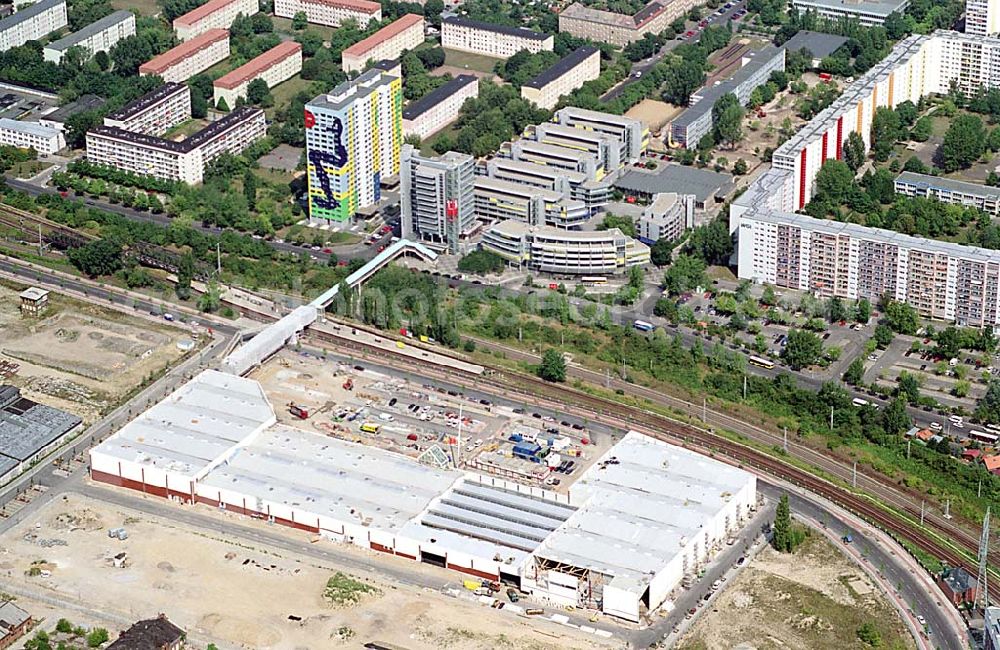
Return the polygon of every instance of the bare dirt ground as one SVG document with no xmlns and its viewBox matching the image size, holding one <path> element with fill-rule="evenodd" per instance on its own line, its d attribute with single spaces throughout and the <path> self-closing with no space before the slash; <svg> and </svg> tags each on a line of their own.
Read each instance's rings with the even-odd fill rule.
<svg viewBox="0 0 1000 650">
<path fill-rule="evenodd" d="M 143 381 L 145 377 L 174 363 L 185 354 L 176 346 L 179 341 L 190 338 L 190 334 L 177 328 L 158 324 L 52 294 L 47 314 L 40 320 L 22 318 L 19 309 L 19 291 L 0 283 L 0 360 L 19 365 L 17 373 L 2 381 L 19 386 L 27 397 L 76 414 L 89 423 L 97 419 Z"/>
<path fill-rule="evenodd" d="M 659 100 L 645 99 L 624 113 L 626 117 L 639 120 L 646 124 L 652 133 L 660 130 L 667 124 L 678 116 L 684 109 Z M 663 145 L 651 137 L 651 148 L 654 144 Z"/>
<path fill-rule="evenodd" d="M 711 612 L 707 613 L 678 644 L 679 650 L 728 650 L 732 648 L 747 650 L 779 648 L 787 650 L 848 649 L 868 647 L 857 638 L 857 630 L 865 622 L 874 623 L 881 637 L 881 647 L 891 649 L 908 649 L 916 647 L 898 615 L 867 575 L 820 535 L 813 533 L 794 554 L 780 554 L 769 548 L 763 550 L 720 596 Z"/>
<path fill-rule="evenodd" d="M 69 496 L 46 505 L 35 517 L 10 531 L 0 543 L 0 574 L 11 590 L 31 592 L 18 598 L 18 604 L 47 617 L 41 628 L 51 629 L 60 615 L 82 624 L 100 623 L 102 613 L 130 620 L 163 613 L 191 634 L 229 646 L 260 649 L 357 648 L 375 639 L 413 650 L 440 648 L 471 650 L 501 648 L 539 650 L 574 648 L 620 647 L 620 642 L 606 641 L 545 622 L 535 621 L 430 591 L 389 584 L 368 577 L 358 578 L 377 589 L 353 606 L 334 606 L 323 598 L 324 587 L 339 568 L 264 546 L 230 542 L 212 531 L 188 529 L 177 524 L 81 497 Z M 71 601 L 94 611 L 90 617 L 56 603 L 43 603 L 47 596 Z M 130 536 L 124 541 L 108 538 L 106 528 L 124 525 Z M 127 566 L 115 569 L 111 559 L 122 550 L 127 553 Z M 33 563 L 51 573 L 45 577 L 25 575 Z M 433 570 L 416 564 L 414 571 Z"/>
</svg>

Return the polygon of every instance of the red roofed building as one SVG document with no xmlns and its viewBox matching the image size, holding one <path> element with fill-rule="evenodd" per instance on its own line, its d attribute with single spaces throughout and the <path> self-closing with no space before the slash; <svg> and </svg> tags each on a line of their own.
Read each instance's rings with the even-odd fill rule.
<svg viewBox="0 0 1000 650">
<path fill-rule="evenodd" d="M 213 83 L 214 91 L 214 101 L 217 105 L 221 99 L 225 99 L 228 108 L 234 107 L 238 97 L 246 97 L 247 89 L 251 81 L 260 78 L 271 88 L 300 72 L 302 68 L 302 48 L 299 43 L 292 41 L 285 41 L 218 79 Z"/>
<path fill-rule="evenodd" d="M 344 50 L 342 54 L 342 68 L 344 72 L 363 71 L 366 63 L 399 58 L 404 50 L 411 50 L 423 43 L 425 25 L 423 17 L 415 14 L 407 14 L 368 37 Z"/>
<path fill-rule="evenodd" d="M 211 29 L 229 29 L 238 15 L 251 16 L 259 11 L 259 5 L 258 0 L 208 0 L 210 1 L 177 18 L 173 21 L 173 27 L 181 41 L 188 41 L 202 34 Z"/>
<path fill-rule="evenodd" d="M 1000 455 L 990 455 L 988 456 L 983 456 L 982 459 L 983 463 L 987 470 L 994 474 L 998 470 L 1000 470 Z"/>
<path fill-rule="evenodd" d="M 962 453 L 962 457 L 969 460 L 973 460 L 979 458 L 982 454 L 981 450 L 977 449 L 967 449 Z"/>
<path fill-rule="evenodd" d="M 355 20 L 361 28 L 365 28 L 371 20 L 380 21 L 382 17 L 381 7 L 379 3 L 368 0 L 275 0 L 274 7 L 275 16 L 287 18 L 292 18 L 300 11 L 305 13 L 309 23 L 331 26 L 338 26 L 347 20 Z"/>
<path fill-rule="evenodd" d="M 183 43 L 141 65 L 139 69 L 140 76 L 158 75 L 168 82 L 181 83 L 228 57 L 230 53 L 229 32 L 224 29 L 211 29 L 189 41 Z"/>
</svg>

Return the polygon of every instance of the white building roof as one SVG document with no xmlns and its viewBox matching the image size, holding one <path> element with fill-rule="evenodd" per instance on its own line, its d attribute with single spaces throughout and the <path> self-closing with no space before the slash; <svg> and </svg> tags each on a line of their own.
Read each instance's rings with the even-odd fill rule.
<svg viewBox="0 0 1000 650">
<path fill-rule="evenodd" d="M 631 431 L 585 473 L 570 489 L 571 503 L 579 506 L 578 511 L 548 537 L 534 555 L 539 557 L 596 571 L 612 577 L 624 577 L 643 587 L 680 552 L 692 537 L 722 511 L 726 503 L 755 479 L 751 474 L 726 464 Z"/>
<path fill-rule="evenodd" d="M 243 443 L 275 420 L 273 411 L 257 382 L 213 370 L 206 370 L 134 420 L 93 450 L 97 453 L 144 466 L 195 477 L 239 444 Z"/>
<path fill-rule="evenodd" d="M 322 517 L 329 517 L 341 522 L 367 523 L 372 529 L 395 533 L 427 507 L 429 503 L 462 476 L 460 472 L 437 470 L 399 454 L 285 426 L 279 424 L 263 433 L 232 456 L 228 462 L 215 468 L 198 482 L 202 485 L 223 490 L 232 490 L 266 502 L 285 504 Z"/>
<path fill-rule="evenodd" d="M 58 136 L 58 131 L 52 128 L 43 126 L 36 122 L 25 122 L 7 118 L 0 118 L 0 130 L 5 130 L 19 132 L 44 138 L 52 138 Z"/>
</svg>

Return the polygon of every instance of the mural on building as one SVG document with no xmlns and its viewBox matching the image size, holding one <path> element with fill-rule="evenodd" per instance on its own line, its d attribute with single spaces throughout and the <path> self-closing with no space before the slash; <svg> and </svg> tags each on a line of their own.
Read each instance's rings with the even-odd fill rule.
<svg viewBox="0 0 1000 650">
<path fill-rule="evenodd" d="M 333 141 L 332 150 L 310 149 L 308 153 L 308 161 L 315 171 L 315 177 L 319 184 L 322 195 L 310 195 L 311 207 L 329 210 L 335 210 L 340 206 L 340 202 L 335 197 L 328 168 L 341 169 L 346 165 L 348 160 L 348 152 L 342 141 L 343 125 L 339 117 L 333 117 L 329 125 L 318 127 L 332 134 Z M 305 129 L 317 128 L 315 116 L 310 111 L 305 111 Z"/>
</svg>

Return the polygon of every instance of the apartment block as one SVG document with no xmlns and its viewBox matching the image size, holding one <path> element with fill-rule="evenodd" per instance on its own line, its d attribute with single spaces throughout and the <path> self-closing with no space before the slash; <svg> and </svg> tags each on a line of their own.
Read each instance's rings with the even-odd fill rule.
<svg viewBox="0 0 1000 650">
<path fill-rule="evenodd" d="M 519 27 L 512 27 L 471 20 L 454 16 L 450 16 L 442 20 L 442 47 L 449 49 L 479 54 L 492 57 L 505 59 L 522 50 L 534 53 L 544 50 L 554 50 L 554 37 L 550 34 L 546 34 Z"/>
<path fill-rule="evenodd" d="M 483 176 L 476 176 L 474 193 L 476 218 L 487 223 L 510 220 L 531 225 L 542 225 L 565 229 L 582 226 L 589 218 L 590 212 L 583 202 L 566 198 L 565 194 L 534 186 L 511 182 Z"/>
<path fill-rule="evenodd" d="M 942 202 L 976 208 L 995 216 L 1000 215 L 1000 188 L 909 172 L 903 172 L 896 179 L 894 185 L 896 193 L 912 197 L 919 197 L 938 200 Z"/>
<path fill-rule="evenodd" d="M 521 96 L 541 108 L 552 110 L 556 106 L 560 98 L 579 88 L 588 81 L 596 79 L 600 74 L 600 50 L 590 46 L 584 46 L 575 50 L 552 66 L 521 86 Z"/>
<path fill-rule="evenodd" d="M 248 85 L 255 79 L 263 79 L 267 84 L 268 88 L 272 88 L 300 72 L 302 68 L 302 46 L 294 41 L 284 41 L 213 82 L 213 100 L 216 105 L 224 99 L 227 107 L 234 107 L 239 97 L 246 97 Z"/>
<path fill-rule="evenodd" d="M 310 219 L 343 222 L 351 219 L 358 209 L 377 204 L 381 199 L 380 180 L 399 174 L 402 139 L 402 94 L 400 78 L 388 75 L 377 69 L 371 69 L 352 81 L 344 82 L 327 94 L 315 98 L 305 106 L 306 146 Z"/>
<path fill-rule="evenodd" d="M 1000 0 L 966 0 L 965 33 L 977 36 L 996 36 L 1000 31 Z"/>
<path fill-rule="evenodd" d="M 623 116 L 567 106 L 554 113 L 553 121 L 561 125 L 571 127 L 581 131 L 590 131 L 611 136 L 619 142 L 620 156 L 620 166 L 625 166 L 639 161 L 649 146 L 649 130 L 641 121 Z"/>
<path fill-rule="evenodd" d="M 683 16 L 693 7 L 702 4 L 697 0 L 654 0 L 646 5 L 633 16 L 589 7 L 579 3 L 574 3 L 559 13 L 559 31 L 598 42 L 606 42 L 616 46 L 624 46 L 634 41 L 642 39 L 647 33 L 658 34 L 666 30 L 673 21 Z"/>
<path fill-rule="evenodd" d="M 425 22 L 423 17 L 415 14 L 406 14 L 370 36 L 344 50 L 342 54 L 342 69 L 345 73 L 354 71 L 361 72 L 369 61 L 376 62 L 384 60 L 398 59 L 405 50 L 412 50 L 424 42 L 425 34 Z"/>
<path fill-rule="evenodd" d="M 402 236 L 406 239 L 417 239 L 434 247 L 442 248 L 453 254 L 460 252 L 460 244 L 477 230 L 473 191 L 475 162 L 471 156 L 455 152 L 449 152 L 439 157 L 422 156 L 411 145 L 404 145 L 401 152 L 400 187 Z"/>
<path fill-rule="evenodd" d="M 128 104 L 117 111 L 104 117 L 104 125 L 136 133 L 151 135 L 160 135 L 175 126 L 191 118 L 191 100 L 190 89 L 185 83 L 167 83 Z"/>
<path fill-rule="evenodd" d="M 53 154 L 67 146 L 62 132 L 56 129 L 46 127 L 34 122 L 23 122 L 8 118 L 0 118 L 0 145 L 12 146 L 24 149 L 33 149 L 40 154 L 48 155 Z"/>
<path fill-rule="evenodd" d="M 633 266 L 640 266 L 649 263 L 649 247 L 625 235 L 617 228 L 601 231 L 572 231 L 546 226 L 532 226 L 522 222 L 510 220 L 491 225 L 485 232 L 482 243 L 484 249 L 497 253 L 511 264 L 536 272 L 572 275 L 600 275 L 623 274 Z"/>
<path fill-rule="evenodd" d="M 458 118 L 461 107 L 467 99 L 478 97 L 478 78 L 472 75 L 459 75 L 452 80 L 437 88 L 420 99 L 409 104 L 402 112 L 402 122 L 404 135 L 416 135 L 425 139 L 441 130 Z"/>
<path fill-rule="evenodd" d="M 4 51 L 23 45 L 28 41 L 39 40 L 58 30 L 62 29 L 68 25 L 68 14 L 65 0 L 40 0 L 40 1 L 22 8 L 0 21 L 0 51 Z"/>
<path fill-rule="evenodd" d="M 262 109 L 243 107 L 233 111 L 182 141 L 168 140 L 155 136 L 104 125 L 96 127 L 87 133 L 86 143 L 87 159 L 92 163 L 114 167 L 124 171 L 194 184 L 202 182 L 205 167 L 224 151 L 236 156 L 253 143 L 266 135 L 266 119 Z"/>
<path fill-rule="evenodd" d="M 140 66 L 139 71 L 140 75 L 158 75 L 168 82 L 183 82 L 227 58 L 230 53 L 229 32 L 224 29 L 211 29 L 157 56 Z"/>
<path fill-rule="evenodd" d="M 43 56 L 45 60 L 55 63 L 59 63 L 67 50 L 72 47 L 80 47 L 85 49 L 90 56 L 102 51 L 107 52 L 115 43 L 136 33 L 135 22 L 135 16 L 131 11 L 119 10 L 104 17 L 71 34 L 47 44 L 43 49 Z"/>
<path fill-rule="evenodd" d="M 710 133 L 714 127 L 713 110 L 716 102 L 726 94 L 733 94 L 744 108 L 748 104 L 753 90 L 767 82 L 774 71 L 785 70 L 785 48 L 767 47 L 751 52 L 741 58 L 741 67 L 728 79 L 720 83 L 704 87 L 692 95 L 689 107 L 670 123 L 670 137 L 672 144 L 687 147 L 696 147 L 704 136 Z"/>
<path fill-rule="evenodd" d="M 892 231 L 806 217 L 791 212 L 802 208 L 812 195 L 816 173 L 827 158 L 842 158 L 842 143 L 852 129 L 868 141 L 872 113 L 878 106 L 894 106 L 905 100 L 918 101 L 922 95 L 944 92 L 971 71 L 982 70 L 982 62 L 961 56 L 963 46 L 974 41 L 991 50 L 998 45 L 995 39 L 939 30 L 928 36 L 914 35 L 898 43 L 889 56 L 848 87 L 843 95 L 774 153 L 774 167 L 754 181 L 730 208 L 730 230 L 737 239 L 738 277 L 833 296 L 876 299 L 884 295 L 912 304 L 923 316 L 975 327 L 1000 325 L 1000 252 L 904 235 Z M 997 205 L 992 190 L 905 174 L 896 183 L 901 192 L 990 209 Z"/>
<path fill-rule="evenodd" d="M 362 29 L 366 28 L 370 21 L 381 21 L 382 17 L 381 7 L 379 3 L 368 0 L 275 0 L 274 11 L 276 16 L 286 18 L 293 18 L 297 12 L 304 12 L 309 23 L 336 27 L 348 20 L 355 20 Z"/>
<path fill-rule="evenodd" d="M 229 30 L 238 15 L 250 16 L 259 12 L 259 0 L 209 0 L 208 2 L 173 20 L 173 27 L 180 41 L 188 41 L 212 29 L 224 29 Z"/>
<path fill-rule="evenodd" d="M 882 25 L 889 14 L 894 13 L 902 14 L 909 5 L 909 0 L 791 0 L 791 5 L 800 12 L 809 12 L 814 13 L 819 17 L 832 20 L 851 19 L 856 20 L 863 26 L 869 26 Z"/>
<path fill-rule="evenodd" d="M 686 230 L 694 227 L 694 216 L 696 196 L 692 194 L 662 193 L 654 196 L 653 200 L 644 210 L 637 224 L 640 242 L 653 243 L 660 239 L 665 239 L 669 241 L 678 241 Z"/>
</svg>

